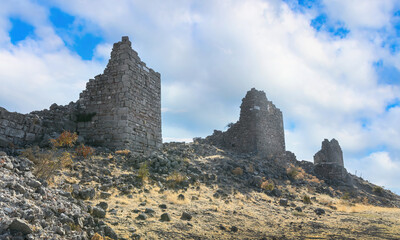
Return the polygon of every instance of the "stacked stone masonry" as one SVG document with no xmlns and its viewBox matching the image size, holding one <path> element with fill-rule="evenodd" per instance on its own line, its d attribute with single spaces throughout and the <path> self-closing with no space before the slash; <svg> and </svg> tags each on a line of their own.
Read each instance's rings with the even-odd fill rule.
<svg viewBox="0 0 400 240">
<path fill-rule="evenodd" d="M 218 131 L 214 131 L 213 135 L 207 137 L 205 141 L 211 144 L 243 153 L 256 153 L 263 156 L 274 156 L 285 152 L 285 144 L 282 112 L 270 101 L 268 101 L 265 92 L 252 88 L 242 100 L 240 116 L 239 121 L 232 125 L 226 132 Z"/>
<path fill-rule="evenodd" d="M 329 180 L 334 180 L 347 181 L 348 177 L 348 173 L 344 167 L 343 154 L 339 143 L 335 138 L 330 141 L 328 139 L 324 139 L 322 143 L 321 150 L 317 152 L 314 156 L 314 171 L 316 175 Z"/>
<path fill-rule="evenodd" d="M 131 43 L 127 37 L 122 37 L 122 41 L 114 44 L 110 60 L 104 72 L 88 82 L 85 90 L 80 94 L 80 98 L 76 103 L 72 102 L 66 106 L 52 105 L 49 110 L 37 111 L 27 114 L 12 113 L 0 107 L 0 147 L 6 148 L 12 146 L 22 146 L 39 143 L 66 130 L 77 132 L 88 144 L 107 147 L 113 149 L 129 149 L 135 152 L 148 152 L 161 147 L 162 143 L 161 128 L 161 89 L 160 74 L 147 67 L 140 59 L 137 54 L 131 47 Z"/>
<path fill-rule="evenodd" d="M 111 58 L 103 74 L 96 76 L 95 79 L 91 79 L 87 84 L 86 90 L 81 93 L 78 103 L 78 111 L 81 116 L 87 116 L 89 119 L 79 122 L 77 128 L 79 135 L 83 136 L 92 145 L 106 146 L 112 148 L 123 148 L 132 149 L 138 152 L 142 152 L 151 149 L 156 149 L 162 146 L 161 131 L 161 91 L 160 74 L 146 67 L 146 64 L 141 61 L 137 54 L 131 47 L 131 43 L 127 37 L 123 37 L 121 42 L 115 43 L 111 54 Z"/>
</svg>

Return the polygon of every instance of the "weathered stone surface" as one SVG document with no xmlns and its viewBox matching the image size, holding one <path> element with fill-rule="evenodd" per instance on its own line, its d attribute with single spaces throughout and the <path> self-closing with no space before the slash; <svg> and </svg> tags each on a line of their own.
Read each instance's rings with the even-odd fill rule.
<svg viewBox="0 0 400 240">
<path fill-rule="evenodd" d="M 129 149 L 138 152 L 144 152 L 161 147 L 162 142 L 161 135 L 161 91 L 160 74 L 148 68 L 140 59 L 137 54 L 131 47 L 131 43 L 128 37 L 123 37 L 122 41 L 114 44 L 110 59 L 104 73 L 97 76 L 88 82 L 85 90 L 80 95 L 78 111 L 82 121 L 78 125 L 78 131 L 85 139 L 89 144 L 104 146 L 111 148 Z"/>
<path fill-rule="evenodd" d="M 33 231 L 30 225 L 25 221 L 21 219 L 14 219 L 12 223 L 9 226 L 10 231 L 13 232 L 21 232 L 23 234 L 29 234 L 33 232 Z"/>
<path fill-rule="evenodd" d="M 209 136 L 205 139 L 205 142 L 221 147 L 233 150 L 242 153 L 256 153 L 263 156 L 268 156 L 280 154 L 285 152 L 285 144 L 282 112 L 270 101 L 268 101 L 265 92 L 252 88 L 242 100 L 240 116 L 239 121 L 231 125 L 229 129 L 225 132 L 218 131 L 214 131 L 213 135 Z"/>
<path fill-rule="evenodd" d="M 0 148 L 6 148 L 31 144 L 38 144 L 43 148 L 50 144 L 49 139 L 56 137 L 65 130 L 76 132 L 80 135 L 80 143 L 84 140 L 87 144 L 107 147 L 111 149 L 129 149 L 134 152 L 145 153 L 160 148 L 162 144 L 161 127 L 161 85 L 160 74 L 149 68 L 141 60 L 132 48 L 128 37 L 123 37 L 122 41 L 114 44 L 110 59 L 104 72 L 88 82 L 85 90 L 81 93 L 78 101 L 65 106 L 51 105 L 48 110 L 36 111 L 29 114 L 24 114 L 9 112 L 5 109 L 0 107 Z"/>
<path fill-rule="evenodd" d="M 329 180 L 346 182 L 348 179 L 348 174 L 345 168 L 344 169 L 343 154 L 340 145 L 336 139 L 333 139 L 330 141 L 325 138 L 322 144 L 321 150 L 317 152 L 314 156 L 314 168 L 313 170 L 316 175 L 325 179 Z"/>
<path fill-rule="evenodd" d="M 337 140 L 333 138 L 330 142 L 328 139 L 324 139 L 321 150 L 317 152 L 314 156 L 314 164 L 323 163 L 335 163 L 343 167 L 344 166 L 343 159 L 343 154 L 340 146 Z"/>
<path fill-rule="evenodd" d="M 98 207 L 93 207 L 93 211 L 92 215 L 97 218 L 104 218 L 106 214 L 106 213 L 102 208 Z"/>
</svg>

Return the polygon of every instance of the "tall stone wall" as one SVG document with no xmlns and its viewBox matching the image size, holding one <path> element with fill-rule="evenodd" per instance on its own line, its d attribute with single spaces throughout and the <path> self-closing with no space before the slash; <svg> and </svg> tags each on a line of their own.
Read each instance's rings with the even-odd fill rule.
<svg viewBox="0 0 400 240">
<path fill-rule="evenodd" d="M 349 180 L 348 174 L 345 168 L 344 169 L 343 153 L 339 144 L 339 143 L 335 138 L 330 141 L 328 139 L 324 139 L 322 143 L 321 149 L 314 156 L 314 168 L 313 170 L 316 175 L 327 180 L 336 181 L 340 181 L 345 182 Z"/>
<path fill-rule="evenodd" d="M 112 148 L 125 148 L 133 150 L 137 152 L 159 148 L 162 144 L 161 133 L 161 89 L 160 74 L 148 68 L 140 59 L 137 53 L 131 47 L 131 43 L 127 37 L 123 37 L 121 42 L 115 43 L 111 54 L 111 58 L 103 74 L 99 75 L 92 79 L 87 83 L 86 90 L 81 93 L 78 103 L 78 113 L 86 119 L 78 123 L 78 133 L 86 139 L 90 144 L 95 145 L 106 146 Z"/>
<path fill-rule="evenodd" d="M 0 147 L 4 148 L 12 145 L 23 146 L 27 144 L 36 144 L 65 130 L 76 131 L 84 139 L 87 144 L 107 147 L 113 149 L 129 149 L 135 152 L 149 152 L 162 146 L 161 123 L 161 89 L 160 74 L 149 68 L 140 59 L 137 53 L 132 48 L 128 37 L 122 37 L 122 41 L 114 44 L 110 59 L 104 72 L 88 82 L 85 90 L 80 94 L 80 98 L 76 103 L 72 102 L 66 106 L 52 105 L 49 110 L 37 111 L 27 114 L 11 113 L 4 109 L 0 108 Z"/>
<path fill-rule="evenodd" d="M 285 144 L 282 112 L 270 101 L 268 101 L 265 92 L 252 88 L 242 100 L 240 116 L 239 121 L 232 125 L 226 132 L 214 131 L 214 134 L 206 138 L 205 141 L 211 144 L 243 153 L 256 153 L 263 156 L 276 155 L 285 152 Z"/>
</svg>

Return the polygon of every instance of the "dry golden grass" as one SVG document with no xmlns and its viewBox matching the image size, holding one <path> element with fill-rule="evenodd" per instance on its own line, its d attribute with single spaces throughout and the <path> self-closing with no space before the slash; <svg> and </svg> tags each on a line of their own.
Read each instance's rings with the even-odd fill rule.
<svg viewBox="0 0 400 240">
<path fill-rule="evenodd" d="M 338 203 L 334 206 L 336 206 L 338 211 L 350 213 L 360 213 L 364 212 L 377 213 L 389 213 L 400 214 L 400 209 L 398 208 L 381 207 L 370 205 L 361 204 L 357 203 L 351 206 L 347 204 L 342 201 L 338 201 Z"/>
</svg>

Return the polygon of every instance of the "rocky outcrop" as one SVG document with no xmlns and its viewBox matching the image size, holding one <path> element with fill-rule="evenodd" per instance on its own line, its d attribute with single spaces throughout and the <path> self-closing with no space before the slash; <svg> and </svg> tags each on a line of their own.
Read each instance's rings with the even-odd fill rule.
<svg viewBox="0 0 400 240">
<path fill-rule="evenodd" d="M 89 213 L 91 207 L 84 202 L 73 198 L 70 192 L 59 189 L 50 188 L 45 181 L 37 179 L 32 172 L 35 167 L 34 163 L 23 157 L 14 157 L 6 155 L 4 152 L 0 152 L 0 239 L 90 239 L 94 232 L 117 239 L 113 230 L 103 222 L 98 220 L 101 216 L 95 215 L 93 218 Z"/>
<path fill-rule="evenodd" d="M 270 101 L 268 101 L 265 92 L 257 90 L 253 87 L 242 100 L 240 116 L 239 121 L 231 125 L 227 132 L 215 131 L 213 135 L 209 136 L 205 139 L 205 142 L 210 144 L 235 151 L 241 153 L 256 153 L 262 156 L 275 156 L 285 152 L 285 144 L 282 112 Z"/>
<path fill-rule="evenodd" d="M 323 140 L 321 150 L 317 152 L 314 156 L 314 168 L 313 170 L 315 174 L 321 178 L 332 181 L 337 181 L 346 182 L 349 180 L 349 176 L 345 168 L 344 169 L 343 154 L 341 148 L 337 140 L 333 138 L 330 142 L 327 138 Z"/>
</svg>

